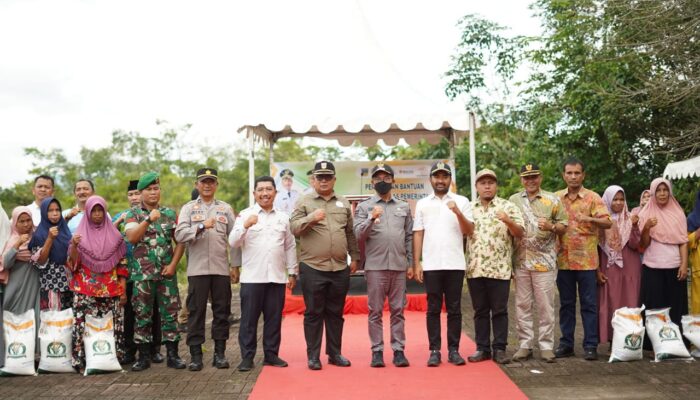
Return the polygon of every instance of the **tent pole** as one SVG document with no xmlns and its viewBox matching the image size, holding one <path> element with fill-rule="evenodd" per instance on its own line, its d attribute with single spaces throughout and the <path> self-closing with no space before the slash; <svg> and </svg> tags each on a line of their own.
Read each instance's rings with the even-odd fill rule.
<svg viewBox="0 0 700 400">
<path fill-rule="evenodd" d="M 268 151 L 269 153 L 269 172 L 271 176 L 274 162 L 274 147 L 275 141 L 271 134 L 270 139 Z"/>
<path fill-rule="evenodd" d="M 254 204 L 254 177 L 255 173 L 254 158 L 254 152 L 255 148 L 254 135 L 253 131 L 251 127 L 247 127 L 246 129 L 248 137 L 249 155 L 249 201 L 249 205 L 251 208 Z"/>
<path fill-rule="evenodd" d="M 471 185 L 470 190 L 472 200 L 475 201 L 476 199 L 475 181 L 476 173 L 475 146 L 475 127 L 476 123 L 475 118 L 475 114 L 470 111 L 469 114 L 469 149 L 470 171 L 470 181 Z"/>
<path fill-rule="evenodd" d="M 455 153 L 455 141 L 456 137 L 455 133 L 453 129 L 450 130 L 449 138 L 450 146 L 449 161 L 455 171 L 455 172 L 454 182 L 456 186 L 456 174 Z"/>
</svg>

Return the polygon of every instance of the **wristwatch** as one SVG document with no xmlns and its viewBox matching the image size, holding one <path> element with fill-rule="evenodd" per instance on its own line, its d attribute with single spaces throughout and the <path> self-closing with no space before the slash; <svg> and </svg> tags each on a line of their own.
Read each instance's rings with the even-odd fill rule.
<svg viewBox="0 0 700 400">
<path fill-rule="evenodd" d="M 297 278 L 297 274 L 288 274 L 288 277 L 292 277 L 296 279 Z"/>
<path fill-rule="evenodd" d="M 199 223 L 197 228 L 199 229 L 197 230 L 203 230 L 205 229 L 205 225 L 203 223 Z"/>
</svg>

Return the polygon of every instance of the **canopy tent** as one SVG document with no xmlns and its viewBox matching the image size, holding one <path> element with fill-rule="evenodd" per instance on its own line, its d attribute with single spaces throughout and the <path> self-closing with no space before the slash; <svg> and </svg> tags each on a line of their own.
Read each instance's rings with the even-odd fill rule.
<svg viewBox="0 0 700 400">
<path fill-rule="evenodd" d="M 669 163 L 666 167 L 663 173 L 663 176 L 670 179 L 679 179 L 692 177 L 696 176 L 700 176 L 700 156 L 698 156 L 693 158 L 677 162 Z"/>
<path fill-rule="evenodd" d="M 424 139 L 432 144 L 438 144 L 443 137 L 450 142 L 450 162 L 454 165 L 455 149 L 468 135 L 470 150 L 470 169 L 472 196 L 475 196 L 474 186 L 475 164 L 474 131 L 476 127 L 476 119 L 473 112 L 456 114 L 410 117 L 394 120 L 351 121 L 342 123 L 326 120 L 319 124 L 301 123 L 284 124 L 267 122 L 242 126 L 237 132 L 246 134 L 249 146 L 249 188 L 250 204 L 253 205 L 254 163 L 254 152 L 256 143 L 266 144 L 269 150 L 270 166 L 274 163 L 273 152 L 276 141 L 285 137 L 299 138 L 308 137 L 335 140 L 342 146 L 351 146 L 356 139 L 364 146 L 374 145 L 380 138 L 389 146 L 397 145 L 401 138 L 409 144 L 415 144 Z"/>
</svg>

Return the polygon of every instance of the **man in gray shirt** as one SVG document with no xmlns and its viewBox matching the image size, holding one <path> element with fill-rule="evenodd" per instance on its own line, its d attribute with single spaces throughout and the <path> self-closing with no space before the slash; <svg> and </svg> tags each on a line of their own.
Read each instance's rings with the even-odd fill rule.
<svg viewBox="0 0 700 400">
<path fill-rule="evenodd" d="M 187 265 L 188 287 L 187 306 L 189 313 L 187 324 L 187 341 L 192 358 L 188 367 L 190 371 L 199 371 L 203 368 L 202 353 L 202 345 L 205 340 L 205 322 L 207 305 L 210 295 L 213 318 L 211 330 L 215 345 L 214 349 L 213 366 L 219 369 L 230 367 L 225 357 L 226 342 L 229 338 L 231 299 L 231 285 L 230 270 L 234 256 L 227 238 L 234 227 L 235 217 L 232 207 L 223 201 L 215 199 L 215 194 L 218 187 L 217 171 L 212 168 L 202 168 L 197 173 L 197 187 L 200 197 L 182 206 L 175 234 L 176 241 L 187 245 Z"/>
<path fill-rule="evenodd" d="M 406 302 L 406 277 L 412 278 L 413 268 L 412 248 L 413 222 L 408 203 L 395 198 L 391 192 L 394 181 L 394 170 L 388 165 L 381 163 L 373 168 L 371 172 L 373 186 L 377 194 L 357 206 L 354 222 L 354 231 L 359 243 L 364 242 L 365 251 L 364 264 L 365 275 L 367 282 L 369 318 L 369 332 L 372 354 L 371 367 L 384 367 L 383 354 L 383 327 L 382 316 L 385 299 L 388 297 L 390 316 L 391 347 L 394 352 L 393 364 L 398 367 L 408 367 L 409 363 L 404 354 L 405 338 L 403 309 Z"/>
</svg>

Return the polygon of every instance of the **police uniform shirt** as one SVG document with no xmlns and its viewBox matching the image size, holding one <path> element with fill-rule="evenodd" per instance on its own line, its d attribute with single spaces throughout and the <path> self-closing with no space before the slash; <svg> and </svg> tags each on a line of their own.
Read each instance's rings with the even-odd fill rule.
<svg viewBox="0 0 700 400">
<path fill-rule="evenodd" d="M 184 205 L 181 210 L 177 227 L 175 231 L 175 238 L 177 242 L 186 244 L 188 249 L 187 276 L 210 275 L 229 275 L 229 266 L 238 264 L 236 256 L 229 246 L 228 237 L 233 228 L 235 221 L 234 211 L 231 206 L 221 200 L 213 200 L 209 205 L 199 198 Z M 198 225 L 213 217 L 215 221 L 213 228 L 199 230 Z"/>
</svg>

